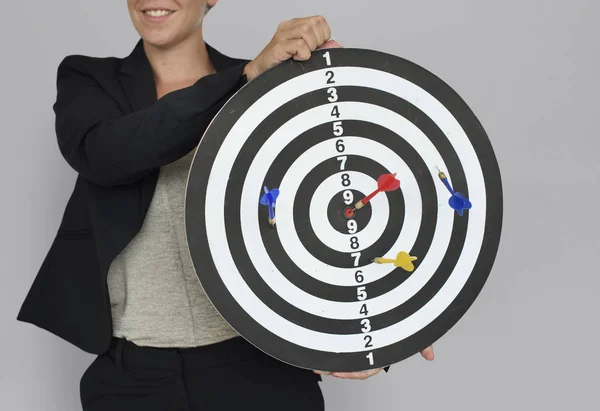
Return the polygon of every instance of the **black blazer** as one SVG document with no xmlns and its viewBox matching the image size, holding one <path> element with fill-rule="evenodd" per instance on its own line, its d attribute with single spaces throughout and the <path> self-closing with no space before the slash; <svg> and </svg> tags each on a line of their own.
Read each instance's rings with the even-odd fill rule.
<svg viewBox="0 0 600 411">
<path fill-rule="evenodd" d="M 140 230 L 153 195 L 160 167 L 179 159 L 196 147 L 209 123 L 220 108 L 246 81 L 243 71 L 248 61 L 225 56 L 208 45 L 208 52 L 218 73 L 202 78 L 190 87 L 173 92 L 157 100 L 153 74 L 140 40 L 127 58 L 99 58 L 77 55 L 66 56 L 57 69 L 57 99 L 53 107 L 56 115 L 56 133 L 61 154 L 78 175 L 57 233 L 16 318 L 35 325 L 52 333 L 89 353 L 102 354 L 107 351 L 112 335 L 112 317 L 106 280 L 110 264 Z"/>
</svg>

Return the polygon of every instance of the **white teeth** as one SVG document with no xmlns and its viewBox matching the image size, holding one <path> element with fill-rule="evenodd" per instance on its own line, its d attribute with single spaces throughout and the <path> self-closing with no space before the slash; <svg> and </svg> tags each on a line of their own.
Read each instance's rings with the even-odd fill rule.
<svg viewBox="0 0 600 411">
<path fill-rule="evenodd" d="M 167 15 L 172 13 L 171 11 L 163 10 L 149 10 L 144 13 L 146 14 L 153 17 L 159 17 Z"/>
</svg>

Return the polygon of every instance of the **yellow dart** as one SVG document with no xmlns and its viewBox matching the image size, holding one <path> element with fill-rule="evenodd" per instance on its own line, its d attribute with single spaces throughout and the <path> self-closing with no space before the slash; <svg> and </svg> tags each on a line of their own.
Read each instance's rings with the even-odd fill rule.
<svg viewBox="0 0 600 411">
<path fill-rule="evenodd" d="M 374 259 L 373 262 L 380 264 L 390 263 L 407 271 L 410 272 L 414 271 L 414 266 L 412 262 L 413 261 L 417 260 L 417 257 L 411 256 L 407 253 L 402 251 L 397 254 L 395 259 L 386 258 L 380 257 Z"/>
</svg>

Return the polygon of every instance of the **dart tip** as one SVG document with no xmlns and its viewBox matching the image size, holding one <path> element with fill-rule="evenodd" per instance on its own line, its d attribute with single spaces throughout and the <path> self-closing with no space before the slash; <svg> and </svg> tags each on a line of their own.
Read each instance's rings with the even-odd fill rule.
<svg viewBox="0 0 600 411">
<path fill-rule="evenodd" d="M 438 172 L 438 174 L 439 178 L 443 180 L 444 178 L 445 180 L 446 176 L 440 169 L 437 165 L 435 166 Z"/>
</svg>

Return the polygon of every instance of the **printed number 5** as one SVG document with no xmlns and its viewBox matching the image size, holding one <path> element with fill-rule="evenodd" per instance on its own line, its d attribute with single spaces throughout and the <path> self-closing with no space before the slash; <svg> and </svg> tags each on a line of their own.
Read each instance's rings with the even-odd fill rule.
<svg viewBox="0 0 600 411">
<path fill-rule="evenodd" d="M 335 136 L 340 136 L 342 135 L 344 130 L 343 131 L 342 123 L 341 121 L 337 121 L 333 123 L 333 132 Z"/>
</svg>

